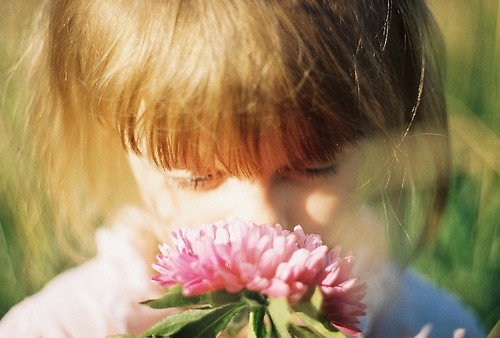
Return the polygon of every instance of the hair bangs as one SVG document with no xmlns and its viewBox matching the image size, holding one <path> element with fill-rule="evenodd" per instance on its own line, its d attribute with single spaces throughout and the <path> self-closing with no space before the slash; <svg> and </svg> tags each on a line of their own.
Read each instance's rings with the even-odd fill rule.
<svg viewBox="0 0 500 338">
<path fill-rule="evenodd" d="M 282 2 L 230 0 L 213 2 L 205 1 L 134 2 L 126 7 L 107 1 L 95 0 L 89 3 L 65 7 L 54 5 L 53 17 L 60 21 L 53 25 L 50 64 L 68 125 L 86 125 L 94 120 L 92 115 L 118 129 L 122 143 L 128 150 L 148 155 L 162 168 L 193 166 L 200 169 L 213 167 L 216 162 L 226 163 L 230 171 L 252 172 L 267 167 L 262 155 L 269 139 L 280 149 L 290 163 L 308 159 L 317 160 L 328 158 L 345 144 L 354 142 L 368 134 L 386 131 L 413 121 L 417 109 L 409 109 L 401 103 L 396 86 L 400 83 L 387 76 L 380 76 L 391 70 L 385 66 L 387 51 L 400 45 L 398 40 L 387 40 L 387 46 L 380 50 L 371 33 L 347 28 L 357 27 L 356 18 L 371 21 L 369 15 L 358 18 L 356 6 L 302 3 L 294 2 L 282 7 Z M 243 164 L 242 158 L 249 158 L 247 165 Z M 403 78 L 417 72 L 410 70 Z M 231 168 L 233 161 L 240 170 Z M 323 29 L 314 29 L 320 22 Z"/>
<path fill-rule="evenodd" d="M 317 129 L 314 124 L 310 123 L 303 112 L 291 111 L 284 112 L 278 109 L 268 111 L 264 120 L 262 114 L 258 115 L 247 112 L 241 113 L 227 112 L 223 114 L 208 114 L 198 116 L 194 114 L 180 114 L 171 126 L 166 119 L 155 119 L 146 136 L 148 154 L 158 166 L 167 169 L 187 169 L 201 173 L 212 172 L 216 170 L 222 170 L 234 176 L 257 177 L 272 173 L 277 168 L 293 168 L 305 163 L 321 163 L 334 160 L 337 153 L 342 149 L 343 145 L 331 140 L 328 135 Z M 333 134 L 329 129 L 328 134 Z"/>
<path fill-rule="evenodd" d="M 337 65 L 349 55 L 349 51 L 326 45 L 328 32 L 310 29 L 315 20 L 330 20 L 325 9 L 292 4 L 283 8 L 279 3 L 264 1 L 233 1 L 209 2 L 173 1 L 167 6 L 161 2 L 149 2 L 147 6 L 114 6 L 109 2 L 97 0 L 81 9 L 58 14 L 64 28 L 55 32 L 58 53 L 53 54 L 53 68 L 62 96 L 73 100 L 74 115 L 67 118 L 91 119 L 79 113 L 82 108 L 96 115 L 100 121 L 117 128 L 126 149 L 149 156 L 162 169 L 189 167 L 200 171 L 211 169 L 218 163 L 233 173 L 248 175 L 266 171 L 278 157 L 278 152 L 287 158 L 281 160 L 291 166 L 302 161 L 321 161 L 329 159 L 345 144 L 356 141 L 376 125 L 381 124 L 376 104 L 370 105 L 370 118 L 356 90 L 358 85 L 344 68 Z M 272 142 L 277 152 L 265 161 L 266 142 Z M 365 103 L 378 101 L 369 97 Z"/>
<path fill-rule="evenodd" d="M 196 8 L 184 6 L 182 1 L 168 17 L 175 17 L 175 26 L 169 27 L 169 20 L 162 20 L 162 34 L 148 34 L 151 41 L 141 40 L 143 44 L 151 44 L 150 53 L 137 55 L 138 59 L 128 63 L 137 65 L 136 75 L 120 85 L 121 76 L 114 77 L 116 91 L 107 95 L 120 98 L 121 105 L 113 109 L 123 144 L 132 151 L 147 155 L 160 167 L 165 169 L 186 168 L 201 172 L 211 171 L 220 167 L 232 174 L 240 176 L 262 175 L 279 163 L 292 167 L 302 162 L 320 162 L 332 160 L 345 143 L 353 142 L 358 135 L 357 126 L 335 110 L 335 103 L 322 92 L 321 83 L 309 75 L 316 65 L 311 50 L 305 49 L 304 34 L 296 30 L 289 12 L 285 13 L 281 7 L 258 1 L 250 11 L 248 2 L 228 2 L 213 9 L 214 4 L 202 2 Z M 310 20 L 306 11 L 293 11 L 296 21 Z M 220 11 L 226 5 L 227 11 Z"/>
</svg>

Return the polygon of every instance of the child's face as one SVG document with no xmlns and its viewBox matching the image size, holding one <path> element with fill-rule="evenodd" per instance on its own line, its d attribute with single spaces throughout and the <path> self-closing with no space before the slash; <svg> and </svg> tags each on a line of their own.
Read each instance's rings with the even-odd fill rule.
<svg viewBox="0 0 500 338">
<path fill-rule="evenodd" d="M 384 265 L 387 261 L 387 250 L 383 226 L 361 204 L 356 197 L 357 179 L 362 156 L 358 148 L 351 148 L 338 156 L 338 163 L 304 163 L 291 172 L 277 165 L 261 178 L 249 177 L 232 177 L 218 176 L 216 171 L 202 176 L 193 176 L 189 170 L 162 171 L 144 158 L 129 154 L 130 163 L 146 206 L 162 221 L 157 234 L 160 240 L 165 240 L 173 229 L 186 226 L 197 227 L 204 223 L 211 223 L 221 220 L 229 220 L 236 217 L 257 223 L 278 223 L 288 229 L 300 223 L 306 232 L 320 234 L 324 242 L 331 247 L 340 245 L 343 253 L 353 252 L 356 258 L 355 273 L 366 281 L 370 281 L 369 287 L 376 290 L 365 301 L 369 308 L 376 307 L 380 297 L 390 285 L 386 277 Z M 274 159 L 279 158 L 281 154 L 274 154 Z M 273 156 L 271 151 L 268 156 Z"/>
<path fill-rule="evenodd" d="M 353 249 L 352 243 L 364 238 L 376 241 L 375 237 L 378 232 L 370 221 L 366 221 L 361 207 L 356 198 L 357 179 L 360 160 L 358 148 L 350 148 L 339 155 L 337 163 L 303 163 L 295 169 L 285 168 L 278 163 L 262 177 L 230 177 L 216 170 L 202 175 L 195 175 L 188 170 L 179 170 L 163 171 L 144 158 L 129 154 L 130 162 L 145 204 L 165 225 L 163 236 L 174 228 L 187 226 L 192 227 L 221 220 L 228 221 L 235 217 L 257 223 L 278 223 L 287 228 L 292 228 L 297 224 L 303 225 L 305 231 L 319 233 L 327 243 L 334 244 L 350 243 L 346 249 Z M 280 158 L 280 154 L 274 153 L 271 148 L 267 156 L 274 159 Z"/>
</svg>

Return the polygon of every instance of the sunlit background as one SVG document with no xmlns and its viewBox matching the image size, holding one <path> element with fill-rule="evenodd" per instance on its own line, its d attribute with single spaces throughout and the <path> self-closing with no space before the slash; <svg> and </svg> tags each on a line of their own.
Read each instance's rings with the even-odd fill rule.
<svg viewBox="0 0 500 338">
<path fill-rule="evenodd" d="M 446 46 L 447 80 L 447 97 L 449 106 L 453 156 L 452 193 L 442 226 L 434 243 L 430 244 L 413 265 L 438 285 L 459 295 L 477 315 L 488 333 L 500 318 L 500 138 L 500 87 L 500 8 L 498 0 L 433 0 L 428 2 L 442 30 Z M 74 263 L 58 248 L 57 239 L 48 225 L 50 220 L 43 217 L 45 204 L 29 201 L 39 187 L 27 184 L 26 179 L 30 163 L 23 158 L 19 112 L 23 103 L 16 100 L 16 79 L 9 79 L 9 71 L 18 55 L 22 33 L 30 22 L 29 16 L 35 0 L 2 0 L 0 4 L 0 96 L 1 100 L 0 137 L 0 317 L 14 304 L 37 290 L 54 275 Z"/>
</svg>

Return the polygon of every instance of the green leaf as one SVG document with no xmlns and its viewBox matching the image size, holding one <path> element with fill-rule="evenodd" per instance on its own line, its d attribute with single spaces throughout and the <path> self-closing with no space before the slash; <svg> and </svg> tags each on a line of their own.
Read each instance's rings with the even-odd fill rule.
<svg viewBox="0 0 500 338">
<path fill-rule="evenodd" d="M 264 323 L 264 319 L 266 312 L 266 308 L 263 306 L 258 306 L 250 308 L 249 323 L 249 331 L 248 338 L 260 338 L 265 337 L 266 331 Z"/>
<path fill-rule="evenodd" d="M 242 297 L 242 293 L 237 293 L 233 294 L 223 290 L 218 290 L 220 291 L 214 291 L 207 294 L 207 298 L 208 298 L 211 305 L 216 306 L 223 305 L 231 303 L 236 303 L 240 301 Z"/>
<path fill-rule="evenodd" d="M 200 320 L 206 316 L 212 311 L 219 309 L 217 308 L 201 308 L 199 309 L 192 309 L 179 313 L 173 314 L 165 318 L 156 324 L 144 333 L 140 335 L 140 337 L 163 336 L 170 336 L 174 334 L 180 330 L 185 326 L 190 324 L 191 322 Z"/>
<path fill-rule="evenodd" d="M 317 289 L 316 287 L 315 291 L 309 300 L 299 302 L 293 306 L 293 309 L 296 310 L 303 312 L 306 312 L 309 316 L 313 317 L 317 317 L 321 316 L 321 309 L 323 298 L 323 297 L 318 287 Z"/>
<path fill-rule="evenodd" d="M 292 338 L 288 331 L 288 327 L 290 320 L 290 311 L 287 299 L 283 297 L 278 298 L 270 298 L 268 309 L 272 324 L 277 331 L 279 336 L 282 338 Z"/>
<path fill-rule="evenodd" d="M 308 302 L 301 302 L 293 306 L 293 310 L 297 313 L 303 313 L 312 318 L 319 319 L 323 318 L 322 317 L 321 313 L 317 311 L 317 310 L 314 306 L 314 305 Z"/>
<path fill-rule="evenodd" d="M 308 328 L 307 327 L 299 326 L 295 324 L 291 324 L 289 330 L 293 337 L 298 338 L 317 338 L 318 334 L 312 331 Z"/>
<path fill-rule="evenodd" d="M 268 304 L 268 297 L 260 293 L 261 292 L 245 290 L 242 294 L 243 298 L 246 299 L 247 303 L 251 306 L 263 306 L 261 305 L 267 306 Z"/>
<path fill-rule="evenodd" d="M 172 337 L 183 338 L 189 337 L 190 338 L 214 338 L 225 329 L 238 312 L 245 308 L 246 304 L 241 303 L 235 304 L 228 304 L 216 308 L 210 309 L 204 317 L 198 320 L 193 321 L 174 334 Z"/>
<path fill-rule="evenodd" d="M 310 300 L 310 303 L 313 307 L 318 313 L 321 312 L 321 309 L 323 301 L 323 296 L 319 288 L 317 286 Z"/>
<path fill-rule="evenodd" d="M 163 297 L 158 299 L 148 300 L 141 303 L 147 305 L 150 307 L 155 309 L 159 309 L 177 307 L 181 307 L 201 305 L 205 305 L 210 303 L 210 296 L 206 294 L 200 296 L 196 296 L 188 297 L 182 294 L 182 285 L 176 285 L 169 288 Z"/>
<path fill-rule="evenodd" d="M 239 336 L 240 332 L 246 327 L 248 326 L 249 312 L 249 308 L 248 306 L 244 306 L 233 318 L 224 331 L 226 333 L 231 337 L 234 337 Z"/>
<path fill-rule="evenodd" d="M 319 320 L 310 316 L 304 312 L 297 311 L 295 313 L 300 320 L 312 331 L 316 333 L 316 336 L 336 338 L 345 337 L 344 333 L 339 332 L 331 326 L 323 323 Z"/>
<path fill-rule="evenodd" d="M 270 324 L 270 328 L 267 332 L 266 338 L 274 338 L 279 337 L 279 333 L 277 331 L 276 327 L 271 319 Z"/>
<path fill-rule="evenodd" d="M 157 309 L 192 306 L 211 305 L 215 307 L 221 305 L 232 303 L 236 303 L 241 299 L 241 294 L 231 294 L 223 290 L 208 293 L 198 296 L 185 296 L 182 292 L 182 285 L 176 285 L 167 289 L 167 291 L 161 298 L 157 299 L 147 300 L 141 303 L 150 307 Z"/>
</svg>

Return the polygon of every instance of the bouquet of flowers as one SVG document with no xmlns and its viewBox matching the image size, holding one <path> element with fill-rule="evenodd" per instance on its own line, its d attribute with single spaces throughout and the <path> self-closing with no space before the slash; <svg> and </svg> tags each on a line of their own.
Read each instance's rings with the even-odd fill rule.
<svg viewBox="0 0 500 338">
<path fill-rule="evenodd" d="M 354 260 L 352 256 L 340 257 L 340 248 L 328 249 L 317 234 L 305 234 L 301 226 L 297 225 L 293 231 L 284 230 L 280 225 L 246 223 L 237 219 L 227 223 L 204 224 L 200 229 L 182 229 L 173 233 L 173 247 L 163 243 L 153 267 L 159 274 L 152 278 L 154 282 L 168 289 L 162 298 L 143 302 L 153 308 L 184 308 L 181 312 L 168 316 L 143 333 L 140 337 L 205 337 L 236 336 L 244 331 L 248 337 L 335 337 L 347 335 L 355 336 L 360 334 L 357 317 L 365 315 L 365 306 L 362 302 L 366 286 L 351 276 Z"/>
</svg>

